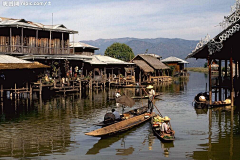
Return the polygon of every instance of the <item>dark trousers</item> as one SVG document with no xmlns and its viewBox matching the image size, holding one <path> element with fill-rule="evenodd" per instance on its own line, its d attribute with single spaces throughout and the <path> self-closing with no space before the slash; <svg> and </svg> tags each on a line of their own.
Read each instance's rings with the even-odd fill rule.
<svg viewBox="0 0 240 160">
<path fill-rule="evenodd" d="M 148 101 L 148 110 L 149 108 L 151 113 L 153 109 L 153 104 L 151 100 L 149 98 Z"/>
</svg>

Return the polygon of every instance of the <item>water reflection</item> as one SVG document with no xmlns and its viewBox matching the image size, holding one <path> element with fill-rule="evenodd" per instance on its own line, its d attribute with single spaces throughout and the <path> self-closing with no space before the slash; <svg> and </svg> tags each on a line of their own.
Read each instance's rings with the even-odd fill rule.
<svg viewBox="0 0 240 160">
<path fill-rule="evenodd" d="M 164 116 L 167 115 L 172 119 L 171 124 L 176 132 L 176 140 L 172 143 L 163 143 L 154 136 L 149 123 L 145 123 L 124 133 L 105 138 L 90 137 L 83 134 L 97 128 L 94 124 L 102 121 L 106 112 L 111 110 L 115 105 L 114 97 L 115 89 L 107 90 L 77 93 L 64 96 L 44 97 L 40 97 L 32 99 L 10 100 L 1 102 L 0 117 L 0 158 L 6 159 L 10 157 L 19 158 L 35 157 L 45 159 L 105 159 L 110 156 L 116 159 L 132 159 L 137 157 L 139 159 L 147 159 L 150 157 L 156 159 L 168 157 L 170 159 L 240 159 L 239 146 L 240 136 L 240 107 L 231 108 L 227 107 L 208 109 L 195 109 L 192 105 L 192 100 L 197 93 L 205 91 L 207 79 L 204 74 L 196 73 L 191 73 L 191 76 L 187 80 L 178 79 L 171 83 L 164 83 L 160 85 L 154 85 L 154 89 L 161 94 L 160 99 L 155 101 L 155 104 Z M 134 88 L 120 89 L 121 93 L 130 96 L 143 95 L 142 90 L 138 91 Z M 125 108 L 126 111 L 147 104 L 147 99 L 138 99 L 133 108 Z"/>
<path fill-rule="evenodd" d="M 200 109 L 196 108 L 195 109 L 197 115 L 203 114 L 207 114 L 208 110 L 208 108 L 204 108 Z"/>
<path fill-rule="evenodd" d="M 239 107 L 230 107 L 228 106 L 224 107 L 220 107 L 212 109 L 209 109 L 209 124 L 208 143 L 198 145 L 204 147 L 204 149 L 200 151 L 193 151 L 193 155 L 189 156 L 195 159 L 239 159 L 240 155 L 239 150 L 239 141 L 240 143 L 239 134 L 240 130 L 239 123 L 240 119 L 239 115 L 240 115 L 238 110 L 236 109 Z"/>
<path fill-rule="evenodd" d="M 27 157 L 44 156 L 59 153 L 66 153 L 74 150 L 73 146 L 80 144 L 73 136 L 81 135 L 89 129 L 93 124 L 103 120 L 103 115 L 113 107 L 115 106 L 115 101 L 112 101 L 116 89 L 110 89 L 112 90 L 94 91 L 87 92 L 80 94 L 68 94 L 67 96 L 45 97 L 40 97 L 32 99 L 11 100 L 9 99 L 1 103 L 0 118 L 0 157 L 13 157 L 17 158 L 22 157 Z M 93 155 L 98 154 L 101 150 L 109 147 L 116 142 L 121 142 L 121 147 L 115 149 L 117 155 L 130 155 L 134 153 L 135 147 L 128 144 L 125 147 L 125 138 L 129 136 L 130 133 L 139 134 L 135 132 L 138 127 L 123 134 L 106 138 L 102 138 L 89 149 L 86 153 L 86 155 Z M 182 82 L 175 81 L 174 83 L 164 83 L 158 86 L 154 86 L 156 91 L 161 93 L 168 92 L 181 92 L 186 86 L 187 82 L 180 81 Z M 147 133 L 141 143 L 144 147 L 147 141 L 148 150 L 151 150 L 155 138 L 149 126 L 145 124 L 147 127 Z M 121 90 L 122 93 L 129 96 L 135 96 L 136 94 L 145 95 L 141 90 L 136 91 L 136 88 L 126 88 Z M 138 107 L 146 104 L 148 99 L 137 101 L 134 107 Z M 169 150 L 169 147 L 164 146 L 164 150 Z"/>
<path fill-rule="evenodd" d="M 88 150 L 86 154 L 94 154 L 94 155 L 99 153 L 100 150 L 111 146 L 114 143 L 120 140 L 122 140 L 125 144 L 124 140 L 124 136 L 128 134 L 129 132 L 122 134 L 115 135 L 117 136 L 106 137 L 102 137 L 98 142 L 93 145 L 93 147 Z"/>
<path fill-rule="evenodd" d="M 21 101 L 17 102 L 17 108 L 15 108 L 15 104 L 13 105 L 14 107 L 8 106 L 8 108 L 4 108 L 4 112 L 1 113 L 0 142 L 0 157 L 29 157 L 42 156 L 47 154 L 51 154 L 55 152 L 66 152 L 68 151 L 67 147 L 71 144 L 70 138 L 70 134 L 71 130 L 69 125 L 70 123 L 70 118 L 64 114 L 62 110 L 56 109 L 50 109 L 50 103 L 43 104 L 43 110 L 41 110 L 41 107 L 35 108 L 33 106 L 27 105 L 26 100 Z"/>
<path fill-rule="evenodd" d="M 169 157 L 170 148 L 173 148 L 174 146 L 173 142 L 167 143 L 162 143 L 161 141 L 161 148 L 163 149 L 164 153 L 164 157 Z"/>
</svg>

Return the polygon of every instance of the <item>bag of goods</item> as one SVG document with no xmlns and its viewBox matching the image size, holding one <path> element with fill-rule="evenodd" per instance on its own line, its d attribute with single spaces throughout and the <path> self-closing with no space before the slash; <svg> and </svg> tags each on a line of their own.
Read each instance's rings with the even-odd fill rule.
<svg viewBox="0 0 240 160">
<path fill-rule="evenodd" d="M 199 101 L 203 102 L 207 101 L 206 100 L 205 96 L 199 96 Z"/>
<path fill-rule="evenodd" d="M 223 101 L 225 104 L 231 104 L 231 100 L 229 99 L 225 99 L 227 100 Z"/>
</svg>

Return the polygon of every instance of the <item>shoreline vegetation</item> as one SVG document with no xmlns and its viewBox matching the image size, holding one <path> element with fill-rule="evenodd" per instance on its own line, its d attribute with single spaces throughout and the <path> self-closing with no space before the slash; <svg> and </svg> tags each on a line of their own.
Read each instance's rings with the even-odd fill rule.
<svg viewBox="0 0 240 160">
<path fill-rule="evenodd" d="M 188 67 L 187 69 L 188 71 L 199 72 L 206 73 L 207 75 L 208 71 L 208 68 L 200 67 Z"/>
</svg>

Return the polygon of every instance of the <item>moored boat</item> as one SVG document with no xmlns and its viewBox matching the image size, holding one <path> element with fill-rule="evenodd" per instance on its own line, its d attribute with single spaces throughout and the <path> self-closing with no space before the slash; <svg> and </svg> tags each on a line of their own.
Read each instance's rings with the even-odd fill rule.
<svg viewBox="0 0 240 160">
<path fill-rule="evenodd" d="M 168 127 L 170 127 L 169 131 L 170 129 L 169 133 L 167 133 L 161 130 L 163 129 L 161 128 L 163 123 L 166 119 L 165 118 L 167 117 L 164 117 L 164 118 L 158 115 L 153 115 L 151 118 L 151 126 L 154 133 L 162 142 L 171 142 L 175 140 L 174 130 L 172 130 L 171 126 Z M 171 120 L 169 119 L 168 119 L 169 121 Z"/>
<path fill-rule="evenodd" d="M 148 120 L 150 120 L 151 116 L 155 113 L 149 114 L 151 113 L 145 113 L 125 120 L 124 121 L 120 121 L 111 125 L 109 125 L 105 127 L 99 129 L 86 133 L 85 134 L 85 135 L 94 136 L 104 136 L 114 134 L 116 133 L 125 131 L 144 122 Z"/>
<path fill-rule="evenodd" d="M 201 92 L 197 94 L 194 98 L 194 107 L 199 109 L 202 108 L 207 108 L 209 105 L 209 96 L 207 92 L 205 92 L 203 93 Z"/>
</svg>

